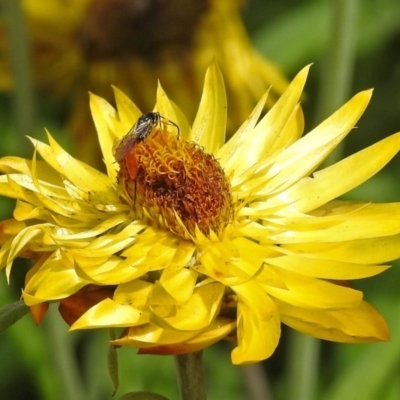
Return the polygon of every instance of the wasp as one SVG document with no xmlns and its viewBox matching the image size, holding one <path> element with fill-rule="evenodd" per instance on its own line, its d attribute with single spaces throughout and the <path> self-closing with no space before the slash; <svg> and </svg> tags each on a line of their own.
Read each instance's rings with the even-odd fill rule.
<svg viewBox="0 0 400 400">
<path fill-rule="evenodd" d="M 125 160 L 127 171 L 131 179 L 135 179 L 138 171 L 138 162 L 134 153 L 134 148 L 135 144 L 146 139 L 154 129 L 162 124 L 168 125 L 172 125 L 176 127 L 179 135 L 180 134 L 180 130 L 177 124 L 160 115 L 158 112 L 149 112 L 142 115 L 132 127 L 121 141 L 116 148 L 114 154 L 116 161 L 120 164 Z"/>
</svg>

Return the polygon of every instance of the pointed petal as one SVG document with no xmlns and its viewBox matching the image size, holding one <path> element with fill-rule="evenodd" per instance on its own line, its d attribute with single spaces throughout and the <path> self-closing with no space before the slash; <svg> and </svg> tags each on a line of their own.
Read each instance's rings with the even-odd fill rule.
<svg viewBox="0 0 400 400">
<path fill-rule="evenodd" d="M 303 309 L 283 303 L 277 301 L 278 307 L 281 314 L 282 322 L 291 327 L 302 332 L 321 339 L 345 343 L 365 343 L 389 340 L 389 332 L 387 324 L 383 318 L 372 306 L 365 302 L 361 302 L 357 307 L 342 310 L 332 311 Z"/>
<path fill-rule="evenodd" d="M 299 273 L 305 276 L 326 279 L 339 280 L 360 279 L 376 275 L 384 271 L 389 268 L 389 266 L 379 265 L 361 264 L 339 261 L 314 258 L 310 258 L 305 255 L 291 255 L 266 259 L 266 263 L 273 265 Z"/>
<path fill-rule="evenodd" d="M 400 234 L 388 237 L 381 237 L 368 239 L 326 243 L 319 242 L 292 244 L 281 246 L 280 249 L 301 256 L 309 257 L 324 260 L 335 260 L 343 262 L 349 262 L 362 264 L 377 263 L 382 263 L 394 260 L 400 257 Z"/>
<path fill-rule="evenodd" d="M 265 105 L 269 92 L 268 90 L 261 99 L 253 110 L 251 114 L 244 122 L 238 130 L 231 139 L 226 142 L 222 147 L 215 152 L 216 158 L 221 159 L 221 163 L 228 175 L 231 170 L 236 158 L 234 154 L 239 146 L 248 138 L 249 138 L 265 106 Z"/>
<path fill-rule="evenodd" d="M 308 212 L 338 197 L 356 187 L 374 175 L 388 163 L 400 149 L 400 132 L 384 139 L 377 143 L 337 163 L 322 170 L 315 172 L 312 177 L 306 177 L 296 183 L 287 190 L 272 199 L 271 203 L 284 200 L 290 207 L 302 212 Z"/>
<path fill-rule="evenodd" d="M 308 307 L 324 309 L 336 309 L 354 307 L 360 303 L 363 297 L 362 292 L 343 286 L 317 279 L 304 276 L 300 274 L 278 268 L 270 267 L 280 277 L 285 284 L 285 288 L 275 287 L 266 283 L 263 287 L 270 295 L 283 301 L 298 307 Z"/>
<path fill-rule="evenodd" d="M 177 118 L 176 114 L 175 113 L 174 107 L 162 87 L 160 83 L 159 82 L 157 89 L 157 100 L 156 107 L 155 111 L 159 112 L 162 116 L 171 121 L 176 122 Z"/>
<path fill-rule="evenodd" d="M 213 153 L 217 151 L 223 144 L 225 139 L 227 112 L 227 103 L 224 83 L 221 72 L 215 60 L 208 69 L 206 74 L 202 97 L 198 111 L 192 127 L 195 142 L 204 147 L 206 152 Z"/>
<path fill-rule="evenodd" d="M 337 111 L 333 114 L 316 128 L 284 150 L 278 154 L 273 165 L 265 177 L 270 179 L 265 188 L 258 193 L 268 195 L 277 190 L 282 190 L 291 186 L 300 179 L 314 171 L 318 166 L 334 149 L 352 129 L 364 111 L 372 95 L 372 91 L 365 91 L 357 94 Z"/>
<path fill-rule="evenodd" d="M 281 97 L 252 131 L 246 135 L 242 132 L 233 136 L 231 140 L 232 142 L 231 146 L 235 148 L 235 152 L 230 152 L 233 158 L 234 166 L 232 167 L 240 171 L 248 169 L 254 164 L 266 158 L 274 142 L 279 136 L 290 118 L 297 108 L 297 104 L 302 93 L 308 73 L 309 67 L 306 67 L 295 77 L 287 89 Z"/>
<path fill-rule="evenodd" d="M 363 239 L 372 239 L 376 237 L 398 235 L 400 232 L 400 203 L 380 203 L 360 204 L 356 203 L 349 206 L 344 205 L 340 206 L 341 202 L 334 202 L 335 208 L 325 210 L 322 208 L 318 210 L 322 213 L 328 213 L 332 214 L 324 217 L 314 217 L 306 216 L 298 218 L 281 218 L 276 221 L 284 227 L 280 232 L 270 234 L 270 238 L 280 244 L 314 242 L 338 242 Z M 272 224 L 272 219 L 268 222 Z"/>
<path fill-rule="evenodd" d="M 90 93 L 90 107 L 92 115 L 98 136 L 100 146 L 107 171 L 107 175 L 110 177 L 111 181 L 115 182 L 117 177 L 118 164 L 116 162 L 112 151 L 115 145 L 122 136 L 126 133 L 124 128 L 120 130 L 115 130 L 115 123 L 117 116 L 115 109 L 106 101 L 102 98 Z"/>
<path fill-rule="evenodd" d="M 136 105 L 120 90 L 114 86 L 111 88 L 113 88 L 118 115 L 122 127 L 128 132 L 136 122 L 142 114 L 142 113 Z M 110 109 L 110 114 L 114 117 L 116 116 Z"/>
<path fill-rule="evenodd" d="M 83 329 L 90 329 L 108 327 L 127 327 L 147 322 L 148 318 L 142 312 L 129 305 L 118 303 L 112 299 L 106 298 L 106 299 L 92 307 L 84 314 L 71 326 L 70 330 Z"/>
</svg>

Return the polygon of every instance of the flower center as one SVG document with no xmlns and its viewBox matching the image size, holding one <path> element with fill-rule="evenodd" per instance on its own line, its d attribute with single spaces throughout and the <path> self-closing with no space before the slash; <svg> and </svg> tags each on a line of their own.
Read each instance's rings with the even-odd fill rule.
<svg viewBox="0 0 400 400">
<path fill-rule="evenodd" d="M 118 180 L 139 218 L 147 218 L 166 227 L 176 234 L 188 239 L 194 236 L 196 227 L 207 236 L 212 231 L 218 234 L 231 222 L 233 214 L 233 206 L 229 183 L 222 168 L 213 156 L 204 152 L 200 146 L 193 142 L 187 142 L 179 137 L 176 126 L 161 118 L 146 137 L 137 140 L 127 139 L 132 132 L 126 136 L 115 150 L 115 154 L 120 167 L 118 174 Z"/>
<path fill-rule="evenodd" d="M 167 49 L 175 49 L 181 56 L 182 50 L 191 46 L 194 33 L 202 17 L 209 7 L 208 0 L 102 0 L 95 0 L 90 3 L 82 24 L 76 31 L 77 40 L 84 54 L 88 60 L 102 60 L 110 58 L 120 58 L 125 60 L 126 56 L 133 55 L 140 56 L 149 61 L 157 61 L 160 53 Z"/>
</svg>

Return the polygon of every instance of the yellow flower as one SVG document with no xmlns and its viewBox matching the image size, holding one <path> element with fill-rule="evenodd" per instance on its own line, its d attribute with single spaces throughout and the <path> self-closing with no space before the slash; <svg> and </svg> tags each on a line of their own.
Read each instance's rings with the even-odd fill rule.
<svg viewBox="0 0 400 400">
<path fill-rule="evenodd" d="M 233 137 L 225 145 L 226 117 L 226 99 L 221 73 L 214 63 L 207 72 L 201 104 L 191 127 L 181 112 L 158 87 L 155 112 L 144 115 L 119 89 L 114 89 L 117 111 L 100 97 L 91 96 L 91 106 L 107 172 L 103 174 L 66 153 L 49 134 L 49 145 L 31 138 L 35 148 L 33 161 L 10 156 L 0 160 L 0 194 L 17 199 L 13 219 L 1 223 L 0 266 L 5 268 L 8 278 L 14 258 L 21 256 L 33 259 L 35 263 L 26 276 L 23 298 L 39 321 L 47 302 L 59 300 L 62 316 L 76 329 L 112 327 L 126 328 L 115 344 L 139 348 L 141 353 L 176 354 L 200 350 L 223 338 L 238 341 L 231 358 L 234 364 L 243 364 L 263 360 L 272 354 L 279 341 L 281 323 L 316 337 L 341 342 L 366 342 L 389 339 L 387 325 L 379 313 L 363 300 L 362 292 L 352 289 L 346 281 L 375 275 L 389 268 L 381 264 L 400 257 L 400 203 L 382 204 L 335 201 L 337 197 L 365 181 L 383 167 L 400 150 L 400 134 L 395 134 L 331 166 L 315 172 L 320 164 L 356 124 L 370 99 L 371 91 L 360 92 L 313 130 L 302 138 L 303 118 L 299 102 L 309 68 L 302 69 L 270 111 L 259 121 L 266 95 Z"/>
<path fill-rule="evenodd" d="M 140 109 L 149 110 L 154 106 L 157 79 L 174 100 L 191 120 L 195 115 L 201 94 L 204 72 L 213 59 L 217 60 L 224 75 L 230 107 L 228 118 L 228 127 L 231 135 L 248 115 L 264 92 L 272 85 L 267 105 L 271 106 L 287 85 L 287 81 L 273 64 L 259 55 L 252 45 L 241 20 L 239 0 L 171 0 L 164 2 L 149 0 L 145 2 L 126 0 L 22 0 L 22 8 L 26 18 L 28 39 L 32 49 L 34 76 L 37 86 L 50 93 L 69 98 L 71 102 L 70 126 L 74 139 L 78 156 L 92 165 L 101 158 L 96 137 L 87 105 L 87 91 L 91 90 L 105 98 L 112 100 L 111 84 L 117 86 L 133 99 Z M 4 55 L 0 62 L 0 72 L 6 70 Z M 1 74 L 0 83 L 11 81 Z M 5 47 L 6 43 L 0 43 L 0 47 Z"/>
</svg>

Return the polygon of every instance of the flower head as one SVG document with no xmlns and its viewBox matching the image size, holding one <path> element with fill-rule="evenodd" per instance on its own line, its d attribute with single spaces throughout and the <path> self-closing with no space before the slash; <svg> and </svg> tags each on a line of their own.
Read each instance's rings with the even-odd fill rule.
<svg viewBox="0 0 400 400">
<path fill-rule="evenodd" d="M 218 67 L 214 63 L 207 73 L 202 100 L 192 127 L 159 86 L 155 112 L 143 115 L 123 93 L 115 89 L 117 111 L 101 98 L 92 95 L 91 106 L 107 171 L 103 174 L 70 156 L 49 136 L 49 146 L 32 138 L 35 149 L 33 161 L 12 157 L 0 159 L 0 194 L 17 199 L 14 218 L 1 223 L 0 266 L 5 268 L 8 276 L 14 259 L 19 256 L 31 258 L 36 262 L 27 274 L 23 298 L 40 320 L 45 302 L 59 301 L 61 314 L 75 329 L 114 327 L 126 328 L 114 344 L 139 348 L 141 353 L 176 354 L 199 350 L 225 337 L 238 342 L 231 356 L 235 364 L 255 362 L 270 357 L 278 343 L 281 323 L 316 337 L 341 342 L 367 342 L 388 339 L 385 321 L 363 298 L 362 293 L 342 282 L 376 275 L 389 267 L 380 264 L 400 257 L 400 204 L 353 203 L 334 199 L 366 180 L 384 166 L 400 150 L 400 134 L 393 135 L 329 167 L 316 171 L 317 167 L 352 129 L 363 112 L 371 96 L 371 91 L 361 92 L 313 130 L 302 137 L 303 119 L 299 102 L 308 71 L 303 68 L 273 108 L 260 120 L 266 95 L 232 138 L 225 145 L 226 107 L 224 87 Z"/>
</svg>

